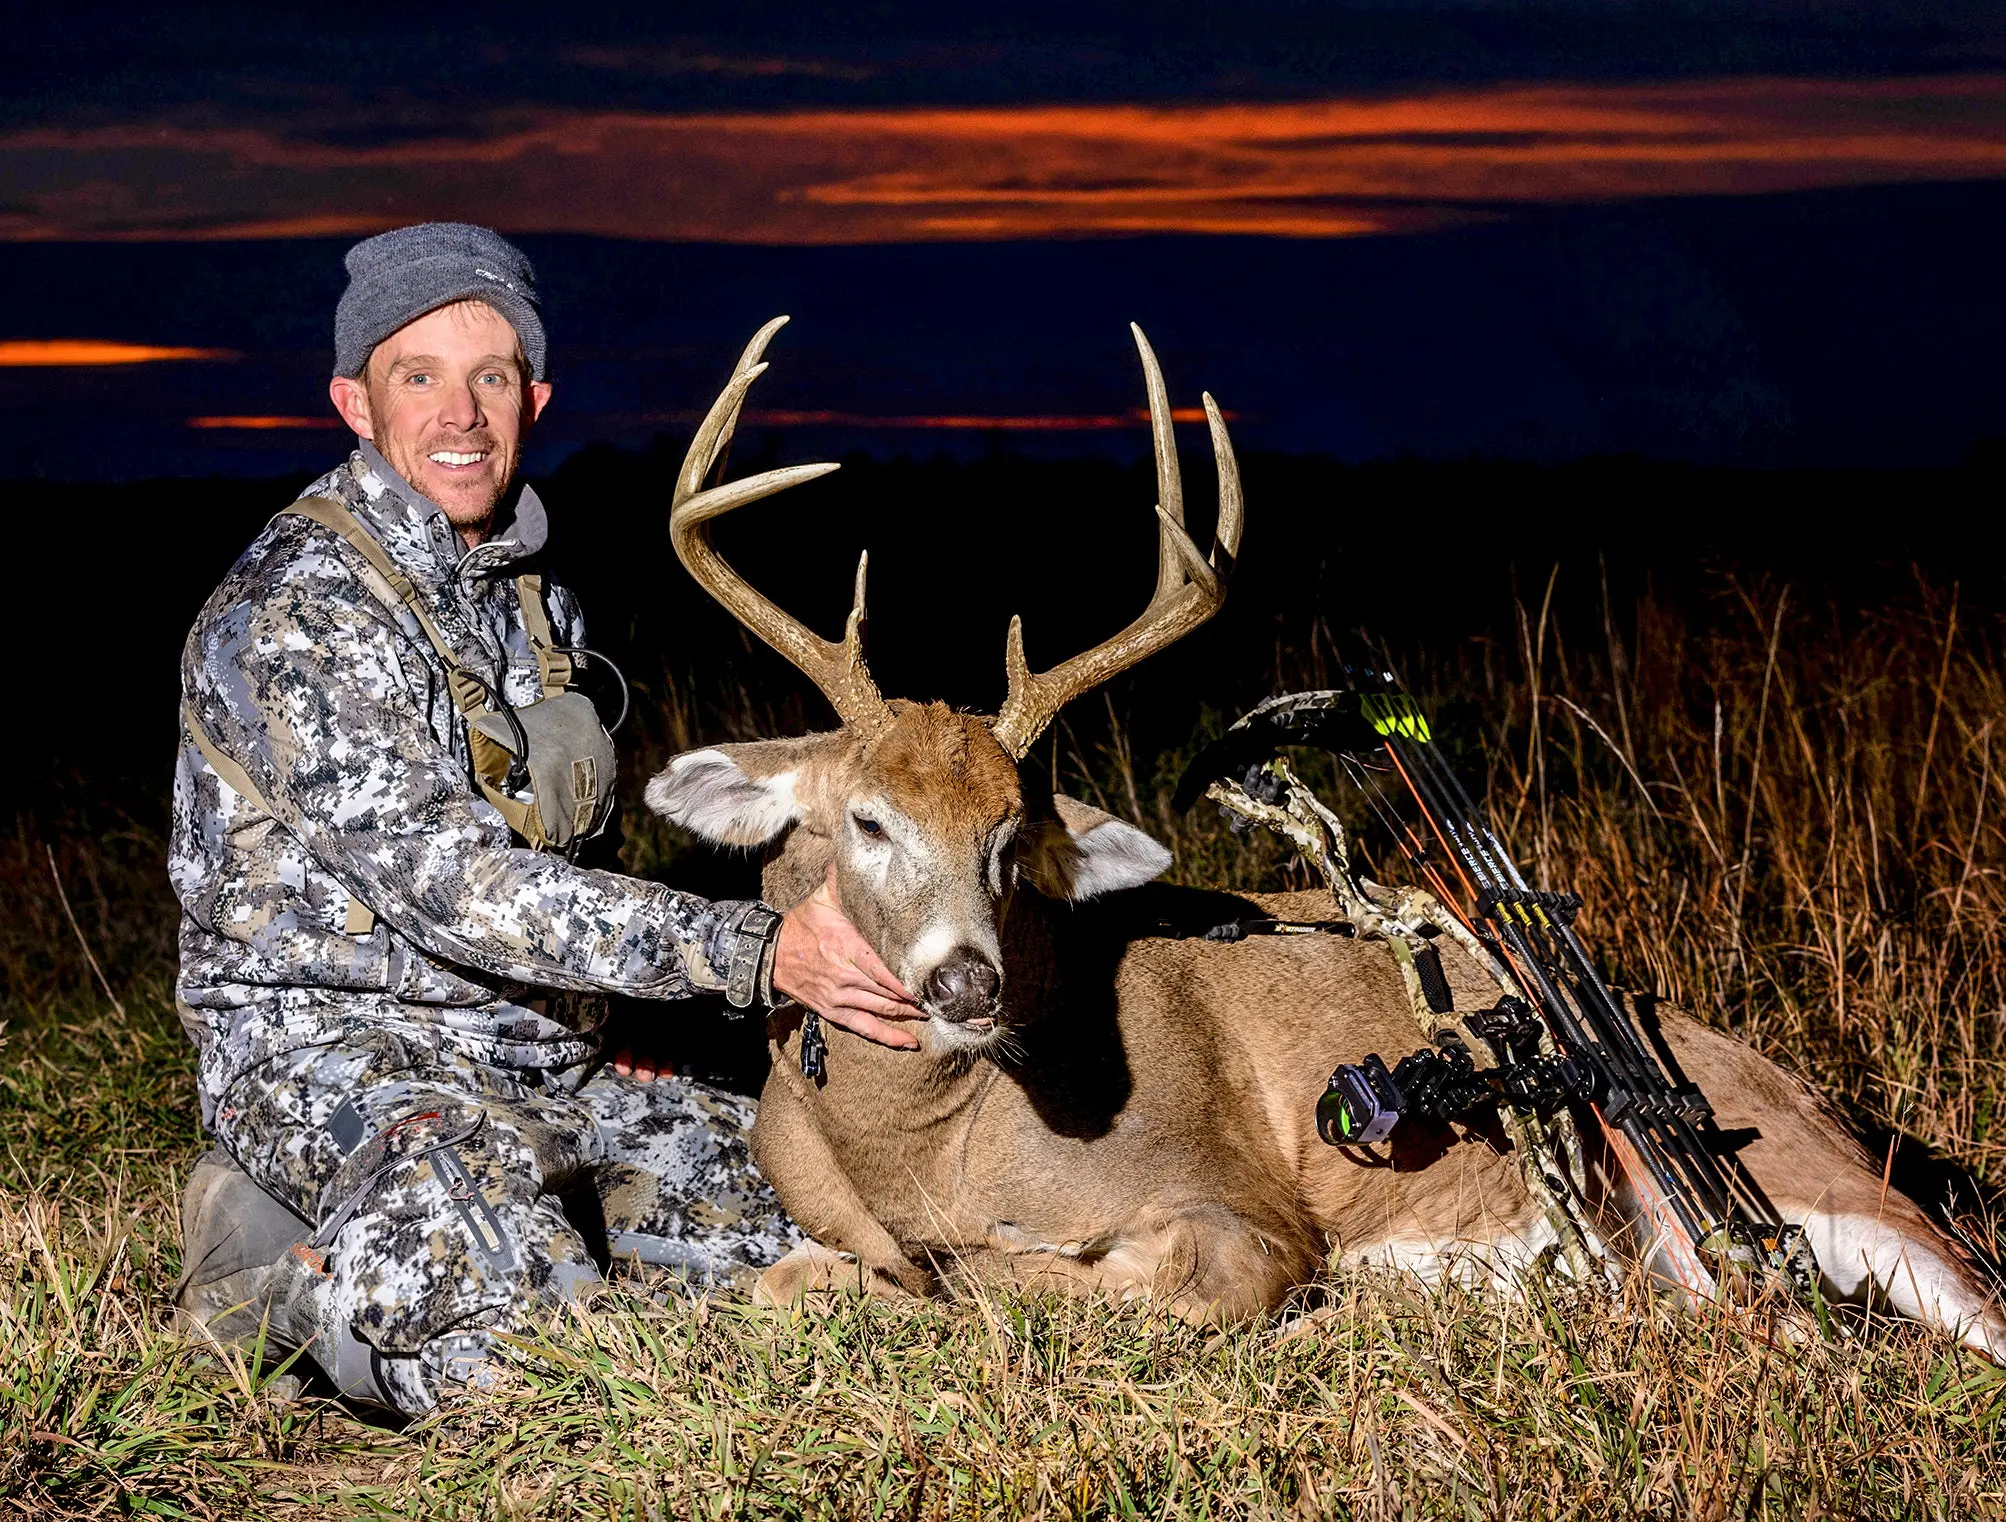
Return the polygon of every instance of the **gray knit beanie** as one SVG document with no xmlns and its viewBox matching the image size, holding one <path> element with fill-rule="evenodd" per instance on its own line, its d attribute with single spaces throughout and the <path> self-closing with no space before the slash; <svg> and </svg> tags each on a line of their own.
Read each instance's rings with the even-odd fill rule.
<svg viewBox="0 0 2006 1522">
<path fill-rule="evenodd" d="M 359 377 L 374 347 L 405 324 L 447 303 L 470 298 L 483 299 L 514 326 L 535 381 L 546 376 L 546 346 L 532 266 L 522 252 L 491 229 L 468 224 L 437 222 L 409 226 L 369 238 L 349 249 L 345 261 L 350 281 L 338 305 L 335 323 L 335 376 Z"/>
</svg>

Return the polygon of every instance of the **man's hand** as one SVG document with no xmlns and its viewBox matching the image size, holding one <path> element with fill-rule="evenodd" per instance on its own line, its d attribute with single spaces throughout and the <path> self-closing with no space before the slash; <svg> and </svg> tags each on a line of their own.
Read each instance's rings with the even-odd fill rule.
<svg viewBox="0 0 2006 1522">
<path fill-rule="evenodd" d="M 611 1065 L 615 1073 L 622 1077 L 630 1077 L 644 1083 L 653 1081 L 658 1077 L 666 1078 L 675 1076 L 675 1069 L 671 1064 L 660 1061 L 646 1051 L 637 1056 L 633 1048 L 624 1046 L 615 1053 Z"/>
<path fill-rule="evenodd" d="M 773 985 L 776 991 L 800 1002 L 826 1019 L 854 1033 L 892 1048 L 915 1049 L 919 1043 L 916 1035 L 887 1022 L 928 1018 L 842 912 L 837 895 L 833 865 L 825 884 L 784 916 L 776 945 Z"/>
</svg>

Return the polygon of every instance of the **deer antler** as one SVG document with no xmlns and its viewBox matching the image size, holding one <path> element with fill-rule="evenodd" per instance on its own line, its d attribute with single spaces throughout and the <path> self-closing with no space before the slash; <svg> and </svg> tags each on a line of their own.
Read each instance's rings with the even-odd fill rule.
<svg viewBox="0 0 2006 1522">
<path fill-rule="evenodd" d="M 762 357 L 769 341 L 789 319 L 782 315 L 765 324 L 749 342 L 727 386 L 717 399 L 693 439 L 675 485 L 669 531 L 677 555 L 694 579 L 753 633 L 796 666 L 823 692 L 846 727 L 876 729 L 890 714 L 869 673 L 863 654 L 867 553 L 859 558 L 852 607 L 840 645 L 820 638 L 749 585 L 713 548 L 706 524 L 727 512 L 840 468 L 833 462 L 776 469 L 736 482 L 704 486 L 726 451 L 750 385 L 768 368 Z"/>
<path fill-rule="evenodd" d="M 1031 673 L 1024 654 L 1021 617 L 1012 617 L 1006 651 L 1008 693 L 991 731 L 1011 756 L 1020 760 L 1064 704 L 1196 629 L 1221 608 L 1243 527 L 1243 502 L 1235 457 L 1222 414 L 1209 392 L 1202 395 L 1218 472 L 1219 500 L 1215 540 L 1209 559 L 1201 553 L 1184 529 L 1181 484 L 1169 404 L 1159 365 L 1140 327 L 1131 323 L 1145 375 L 1158 483 L 1159 561 L 1156 591 L 1142 614 L 1115 637 L 1043 673 Z"/>
</svg>

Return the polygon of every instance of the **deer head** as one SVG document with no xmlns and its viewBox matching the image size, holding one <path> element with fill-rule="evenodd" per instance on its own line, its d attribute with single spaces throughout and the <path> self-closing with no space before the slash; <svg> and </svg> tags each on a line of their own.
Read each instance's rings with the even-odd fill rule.
<svg viewBox="0 0 2006 1522">
<path fill-rule="evenodd" d="M 880 696 L 863 655 L 867 554 L 858 561 L 853 604 L 841 642 L 820 639 L 745 582 L 712 547 L 707 525 L 721 514 L 839 468 L 832 463 L 795 466 L 707 487 L 782 316 L 756 334 L 691 444 L 675 487 L 670 530 L 678 556 L 698 582 L 755 634 L 801 669 L 832 703 L 842 727 L 804 737 L 719 746 L 678 755 L 646 788 L 651 808 L 715 843 L 743 847 L 779 845 L 766 870 L 765 897 L 783 908 L 807 896 L 834 864 L 841 903 L 854 924 L 930 1013 L 928 1046 L 965 1051 L 994 1041 L 1005 1021 L 1003 927 L 1013 896 L 1023 889 L 1071 902 L 1147 882 L 1171 865 L 1170 852 L 1134 826 L 1041 787 L 1018 763 L 1064 704 L 1198 627 L 1221 607 L 1243 524 L 1237 469 L 1222 415 L 1209 393 L 1203 397 L 1219 476 L 1219 522 L 1209 558 L 1186 534 L 1169 402 L 1157 361 L 1140 329 L 1131 325 L 1146 380 L 1158 483 L 1159 563 L 1156 589 L 1146 609 L 1115 637 L 1042 673 L 1029 670 L 1020 618 L 1012 618 L 1006 646 L 1007 696 L 994 718 Z"/>
</svg>

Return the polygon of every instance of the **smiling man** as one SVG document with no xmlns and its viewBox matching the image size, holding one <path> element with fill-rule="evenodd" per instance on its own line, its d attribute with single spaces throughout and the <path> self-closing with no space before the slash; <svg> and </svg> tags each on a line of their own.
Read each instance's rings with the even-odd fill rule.
<svg viewBox="0 0 2006 1522">
<path fill-rule="evenodd" d="M 576 863 L 578 848 L 604 827 L 613 800 L 611 743 L 570 679 L 585 639 L 576 601 L 537 574 L 546 512 L 516 474 L 526 435 L 551 398 L 544 329 L 529 262 L 492 231 L 430 223 L 367 239 L 349 252 L 330 395 L 359 447 L 262 531 L 202 610 L 186 646 L 170 870 L 184 909 L 177 1000 L 199 1055 L 198 1092 L 215 1147 L 199 1161 L 184 1197 L 185 1266 L 177 1304 L 212 1336 L 302 1348 L 349 1397 L 412 1413 L 489 1372 L 493 1337 L 520 1330 L 596 1281 L 609 1260 L 637 1258 L 716 1284 L 773 1261 L 797 1236 L 748 1158 L 749 1105 L 689 1080 L 607 1068 L 598 1035 L 607 993 L 670 1001 L 713 990 L 741 1011 L 787 996 L 887 1045 L 917 1044 L 893 1022 L 922 1016 L 825 892 L 782 918 L 758 902 L 714 902 Z"/>
</svg>

